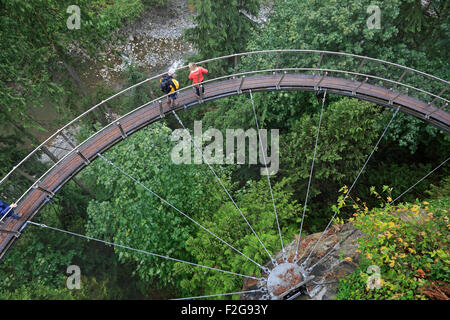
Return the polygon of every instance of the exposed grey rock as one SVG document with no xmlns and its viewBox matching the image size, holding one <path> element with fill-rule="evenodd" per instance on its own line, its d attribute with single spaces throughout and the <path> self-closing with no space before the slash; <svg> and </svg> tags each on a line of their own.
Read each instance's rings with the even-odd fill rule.
<svg viewBox="0 0 450 320">
<path fill-rule="evenodd" d="M 348 275 L 353 272 L 360 262 L 360 254 L 356 252 L 358 247 L 358 239 L 364 235 L 364 233 L 356 229 L 350 223 L 345 225 L 334 225 L 325 233 L 320 242 L 316 245 L 322 233 L 316 233 L 302 238 L 300 243 L 298 256 L 299 260 L 297 263 L 300 267 L 310 255 L 309 259 L 304 267 L 306 279 L 314 278 L 302 286 L 299 295 L 294 299 L 305 300 L 330 300 L 335 298 L 337 285 L 339 279 Z M 294 240 L 285 247 L 288 263 L 293 262 L 296 254 L 298 240 Z M 252 280 L 248 280 L 244 282 L 243 291 L 253 290 L 265 287 L 265 283 L 260 281 Z M 250 293 L 241 295 L 242 300 L 259 300 L 263 298 L 264 293 Z M 280 251 L 275 257 L 279 264 L 283 263 L 283 256 Z M 271 270 L 274 268 L 271 262 L 264 265 Z"/>
</svg>

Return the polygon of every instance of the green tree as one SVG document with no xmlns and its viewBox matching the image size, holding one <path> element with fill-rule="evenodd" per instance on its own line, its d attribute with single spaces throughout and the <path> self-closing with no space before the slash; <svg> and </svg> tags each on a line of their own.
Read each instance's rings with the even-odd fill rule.
<svg viewBox="0 0 450 320">
<path fill-rule="evenodd" d="M 375 105 L 348 98 L 343 98 L 326 106 L 323 114 L 313 174 L 311 183 L 310 200 L 310 206 L 317 207 L 326 208 L 335 200 L 339 188 L 343 185 L 352 183 L 374 146 L 379 136 L 380 129 L 377 122 L 380 117 L 380 111 Z M 280 173 L 291 178 L 297 197 L 302 200 L 306 193 L 314 152 L 316 135 L 319 121 L 319 112 L 312 115 L 305 114 L 294 124 L 292 130 L 287 136 L 281 136 Z M 321 224 L 317 222 L 312 224 L 319 228 Z M 321 217 L 315 214 L 315 219 Z"/>
<path fill-rule="evenodd" d="M 266 179 L 262 179 L 258 182 L 250 181 L 236 193 L 236 200 L 242 210 L 242 212 L 270 254 L 274 255 L 281 250 L 281 245 L 271 197 Z M 204 217 L 203 223 L 223 239 L 255 261 L 263 265 L 269 261 L 269 257 L 247 224 L 233 204 L 225 201 L 218 210 L 211 215 Z M 209 237 L 202 236 L 201 232 L 197 231 L 187 239 L 187 249 L 198 263 L 246 275 L 261 276 L 261 268 L 239 253 L 224 244 Z M 178 263 L 175 270 L 188 276 L 180 282 L 185 295 L 207 295 L 241 291 L 243 278 L 219 272 L 206 272 L 200 268 L 194 268 Z M 290 200 L 292 194 L 287 185 L 288 180 L 285 180 L 273 186 L 273 192 L 278 214 L 279 221 L 284 244 L 291 242 L 300 225 L 300 218 L 301 206 L 294 201 Z"/>
<path fill-rule="evenodd" d="M 287 48 L 326 50 L 358 54 L 394 62 L 405 65 L 446 78 L 448 70 L 442 70 L 442 64 L 448 65 L 448 61 L 444 60 L 439 56 L 435 57 L 428 57 L 420 45 L 409 42 L 409 38 L 402 36 L 412 28 L 419 28 L 410 26 L 415 23 L 410 21 L 404 22 L 410 14 L 411 6 L 416 6 L 419 1 L 405 0 L 398 0 L 376 1 L 363 0 L 356 2 L 348 0 L 339 1 L 313 0 L 298 1 L 292 0 L 276 1 L 274 12 L 268 25 L 260 32 L 259 36 L 251 38 L 248 45 L 251 50 Z M 366 23 L 370 15 L 366 9 L 371 5 L 377 5 L 381 11 L 381 29 L 369 29 Z M 445 22 L 447 6 L 443 1 L 438 10 L 442 16 L 435 20 L 437 30 L 446 30 Z M 422 31 L 420 37 L 427 37 L 438 44 L 440 36 L 427 29 Z M 313 65 L 317 63 L 318 55 L 308 59 L 297 60 L 296 65 Z M 291 67 L 296 58 L 287 56 Z M 367 70 L 371 66 L 366 66 L 363 70 Z M 327 61 L 323 61 L 325 66 Z M 273 64 L 273 55 L 271 59 Z"/>
<path fill-rule="evenodd" d="M 449 244 L 448 237 L 448 209 L 450 204 L 448 178 L 441 188 L 432 188 L 433 198 L 422 202 L 404 203 L 393 206 L 385 203 L 379 208 L 363 208 L 358 202 L 353 205 L 353 216 L 350 220 L 354 226 L 366 235 L 358 239 L 358 249 L 361 253 L 361 262 L 358 268 L 351 274 L 344 278 L 340 279 L 337 291 L 337 300 L 415 300 L 446 299 L 445 289 L 448 285 L 450 256 L 446 249 Z M 379 287 L 368 289 L 368 283 L 371 277 L 368 268 L 371 264 L 379 267 L 382 280 Z M 382 197 L 374 190 L 374 195 Z"/>
<path fill-rule="evenodd" d="M 399 38 L 406 42 L 411 47 L 419 48 L 429 54 L 429 56 L 438 56 L 448 60 L 449 54 L 448 50 L 442 50 L 442 48 L 448 48 L 448 38 L 446 35 L 449 31 L 447 22 L 449 18 L 449 5 L 448 1 L 437 0 L 435 1 L 429 1 L 425 3 L 419 0 L 409 0 L 401 2 L 399 18 L 397 21 L 397 27 L 400 31 Z"/>
<path fill-rule="evenodd" d="M 158 254 L 189 261 L 193 258 L 186 250 L 186 238 L 199 227 L 145 189 L 100 159 L 86 170 L 86 179 L 94 179 L 100 192 L 98 200 L 92 200 L 89 204 L 88 211 L 89 219 L 87 228 L 91 236 L 102 238 L 106 240 Z M 157 123 L 135 134 L 107 153 L 106 157 L 174 206 L 195 220 L 213 213 L 221 202 L 224 193 L 208 168 L 203 165 L 180 165 L 172 163 L 171 154 L 174 144 L 171 140 L 171 130 L 161 123 Z M 142 254 L 119 248 L 114 248 L 121 262 L 135 265 L 134 273 L 148 283 L 157 282 L 162 286 L 176 286 L 179 279 L 173 271 L 173 261 Z M 204 230 L 203 237 L 209 237 Z"/>
<path fill-rule="evenodd" d="M 186 32 L 187 39 L 192 42 L 199 51 L 201 58 L 210 58 L 218 56 L 241 52 L 246 48 L 246 44 L 251 34 L 251 30 L 254 23 L 247 15 L 257 15 L 259 11 L 260 0 L 213 0 L 195 0 L 195 6 L 197 9 L 197 14 L 194 19 L 196 26 Z"/>
<path fill-rule="evenodd" d="M 249 38 L 248 51 L 285 48 L 325 50 L 358 54 L 397 63 L 423 71 L 445 79 L 449 79 L 448 43 L 441 41 L 448 30 L 448 3 L 444 1 L 429 1 L 425 7 L 420 1 L 406 0 L 397 0 L 375 1 L 369 0 L 355 1 L 345 0 L 341 1 L 311 0 L 299 1 L 293 0 L 277 1 L 269 24 L 256 36 Z M 405 141 L 414 153 L 418 142 L 423 139 L 427 140 L 430 135 L 437 135 L 438 129 L 430 127 L 425 123 L 410 116 L 406 117 L 400 116 L 393 121 L 392 128 L 403 132 L 403 136 L 389 134 L 389 137 L 404 147 Z M 317 64 L 320 55 L 305 55 L 300 58 L 293 54 L 283 54 L 280 60 L 280 67 L 311 67 Z M 361 71 L 367 73 L 399 80 L 402 71 L 397 71 L 368 62 Z M 332 68 L 338 67 L 356 71 L 360 62 L 343 59 L 325 57 L 320 66 Z M 248 64 L 247 69 L 266 68 L 275 64 L 276 56 L 272 55 L 265 57 L 248 57 L 243 64 Z M 434 88 L 428 79 L 410 75 L 403 77 L 403 82 L 412 84 L 417 87 L 437 94 L 442 88 Z M 378 5 L 381 11 L 381 29 L 368 29 L 366 22 L 370 15 L 366 10 L 371 5 Z M 426 50 L 429 43 L 434 45 L 428 47 L 432 51 Z M 405 132 L 404 127 L 410 128 Z"/>
<path fill-rule="evenodd" d="M 28 225 L 14 247 L 5 256 L 0 267 L 0 285 L 3 293 L 7 291 L 24 290 L 38 284 L 42 287 L 55 288 L 65 288 L 66 268 L 73 263 L 75 257 L 85 249 L 85 243 L 75 238 L 34 226 Z M 68 205 L 56 198 L 53 203 L 48 203 L 39 215 L 36 220 L 55 227 L 64 229 L 68 228 L 76 232 L 84 232 L 82 214 L 84 208 L 82 201 L 86 201 L 86 196 L 81 195 L 75 184 L 70 183 L 60 194 L 62 198 L 66 197 L 71 199 Z M 61 214 L 63 211 L 67 215 Z"/>
<path fill-rule="evenodd" d="M 0 120 L 2 124 L 0 134 L 2 147 L 9 148 L 27 141 L 37 146 L 38 141 L 29 129 L 47 130 L 30 115 L 30 111 L 45 105 L 50 106 L 62 114 L 73 115 L 73 111 L 83 106 L 81 101 L 90 105 L 88 93 L 79 76 L 81 61 L 75 51 L 85 51 L 93 57 L 97 55 L 103 39 L 107 39 L 110 32 L 121 25 L 125 19 L 131 19 L 143 12 L 143 6 L 140 0 L 127 1 L 117 0 L 112 3 L 105 1 L 77 1 L 81 11 L 80 29 L 69 30 L 66 23 L 70 15 L 66 9 L 73 4 L 70 0 L 16 1 L 0 0 L 0 35 L 2 39 L 0 46 L 0 101 Z M 2 154 L 5 164 L 17 163 L 19 159 L 16 153 Z"/>
</svg>

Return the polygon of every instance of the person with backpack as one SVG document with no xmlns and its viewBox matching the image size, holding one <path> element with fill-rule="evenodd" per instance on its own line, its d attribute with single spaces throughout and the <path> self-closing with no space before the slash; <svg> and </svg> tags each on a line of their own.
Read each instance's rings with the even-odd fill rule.
<svg viewBox="0 0 450 320">
<path fill-rule="evenodd" d="M 5 214 L 8 219 L 10 217 L 14 219 L 19 219 L 20 217 L 19 215 L 15 214 L 13 208 L 17 207 L 17 204 L 13 204 L 9 205 L 6 203 L 0 200 L 0 220 Z"/>
<path fill-rule="evenodd" d="M 193 82 L 197 98 L 201 99 L 202 100 L 204 92 L 204 88 L 202 84 L 202 83 L 204 79 L 203 74 L 209 73 L 208 72 L 208 70 L 200 66 L 198 66 L 194 63 L 189 63 L 189 67 L 190 71 L 189 77 Z"/>
<path fill-rule="evenodd" d="M 168 101 L 167 103 L 170 108 L 175 107 L 176 107 L 176 105 L 175 101 L 178 97 L 178 93 L 176 92 L 179 88 L 179 84 L 177 80 L 173 77 L 175 73 L 175 69 L 171 68 L 166 75 L 165 73 L 160 80 L 160 87 L 163 93 L 168 94 Z"/>
</svg>

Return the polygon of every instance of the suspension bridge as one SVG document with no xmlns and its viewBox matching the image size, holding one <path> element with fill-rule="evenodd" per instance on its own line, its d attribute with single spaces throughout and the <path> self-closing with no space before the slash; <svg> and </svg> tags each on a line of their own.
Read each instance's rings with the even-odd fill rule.
<svg viewBox="0 0 450 320">
<path fill-rule="evenodd" d="M 447 92 L 450 82 L 432 75 L 401 65 L 369 57 L 338 52 L 315 50 L 266 50 L 235 54 L 202 61 L 197 63 L 209 69 L 216 64 L 227 62 L 233 72 L 226 74 L 209 75 L 209 79 L 204 82 L 205 93 L 200 101 L 195 94 L 192 86 L 187 86 L 178 90 L 177 106 L 171 109 L 166 103 L 167 95 L 155 98 L 139 106 L 132 106 L 123 113 L 123 109 L 113 110 L 116 115 L 85 140 L 79 143 L 68 137 L 71 130 L 76 130 L 92 116 L 103 112 L 105 107 L 111 108 L 114 100 L 132 96 L 136 89 L 149 87 L 158 83 L 161 75 L 154 76 L 123 90 L 99 103 L 74 119 L 50 136 L 7 173 L 0 181 L 0 196 L 11 203 L 18 203 L 15 211 L 21 214 L 20 220 L 0 218 L 0 260 L 6 253 L 28 225 L 35 225 L 102 242 L 110 245 L 123 246 L 61 230 L 33 222 L 33 218 L 63 186 L 98 157 L 110 163 L 113 169 L 121 169 L 101 155 L 106 151 L 135 132 L 165 117 L 174 116 L 184 126 L 177 113 L 205 102 L 241 94 L 250 95 L 257 128 L 259 127 L 252 93 L 270 91 L 293 90 L 315 92 L 322 92 L 326 95 L 334 94 L 368 101 L 395 111 L 392 118 L 350 189 L 354 186 L 397 113 L 401 112 L 421 120 L 449 134 L 450 130 L 450 114 L 448 108 L 449 97 Z M 43 155 L 47 155 L 54 162 L 42 172 L 27 172 L 28 165 Z M 270 274 L 285 273 L 286 266 L 279 265 L 273 271 L 263 268 L 270 281 Z M 51 151 L 62 141 L 66 147 L 64 153 L 54 156 Z M 177 261 L 177 259 L 125 247 L 128 249 Z M 225 191 L 238 210 L 241 210 L 223 185 Z M 448 159 L 432 170 L 429 175 L 446 163 Z M 264 66 L 257 69 L 258 61 L 263 61 Z M 275 203 L 272 196 L 275 216 L 277 215 Z M 314 159 L 311 168 L 310 183 L 314 166 Z M 307 274 L 302 274 L 302 280 L 307 279 Z M 220 179 L 210 167 L 220 184 Z M 200 266 L 218 271 L 228 271 Z M 317 131 L 316 146 L 320 135 Z M 284 249 L 280 233 L 281 249 Z M 177 72 L 188 67 L 183 65 Z M 302 271 L 309 270 L 304 264 Z M 136 177 L 129 177 L 139 183 Z M 299 269 L 292 264 L 292 270 Z M 308 198 L 307 194 L 305 202 L 305 209 Z M 19 178 L 22 184 L 16 184 Z M 248 70 L 250 65 L 255 70 Z M 267 175 L 270 189 L 270 179 Z"/>
</svg>

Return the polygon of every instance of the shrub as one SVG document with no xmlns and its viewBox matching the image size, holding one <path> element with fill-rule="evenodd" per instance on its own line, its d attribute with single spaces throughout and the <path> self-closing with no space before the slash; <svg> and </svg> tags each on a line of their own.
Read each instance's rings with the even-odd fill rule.
<svg viewBox="0 0 450 320">
<path fill-rule="evenodd" d="M 359 248 L 363 258 L 359 267 L 349 276 L 339 282 L 337 299 L 373 299 L 377 300 L 396 299 L 428 299 L 431 295 L 428 289 L 439 283 L 448 287 L 448 279 L 450 279 L 448 241 L 447 237 L 450 226 L 448 216 L 450 204 L 450 198 L 448 194 L 439 199 L 394 206 L 389 205 L 389 195 L 387 204 L 380 208 L 370 210 L 366 207 L 362 206 L 356 200 L 353 206 L 355 212 L 349 220 L 357 228 L 363 231 L 367 236 L 360 239 Z M 372 265 L 379 267 L 380 273 L 380 285 L 378 289 L 371 289 L 368 281 L 371 276 L 367 268 Z M 372 189 L 372 193 L 379 197 L 378 193 Z M 386 187 L 384 191 L 390 191 Z"/>
</svg>

